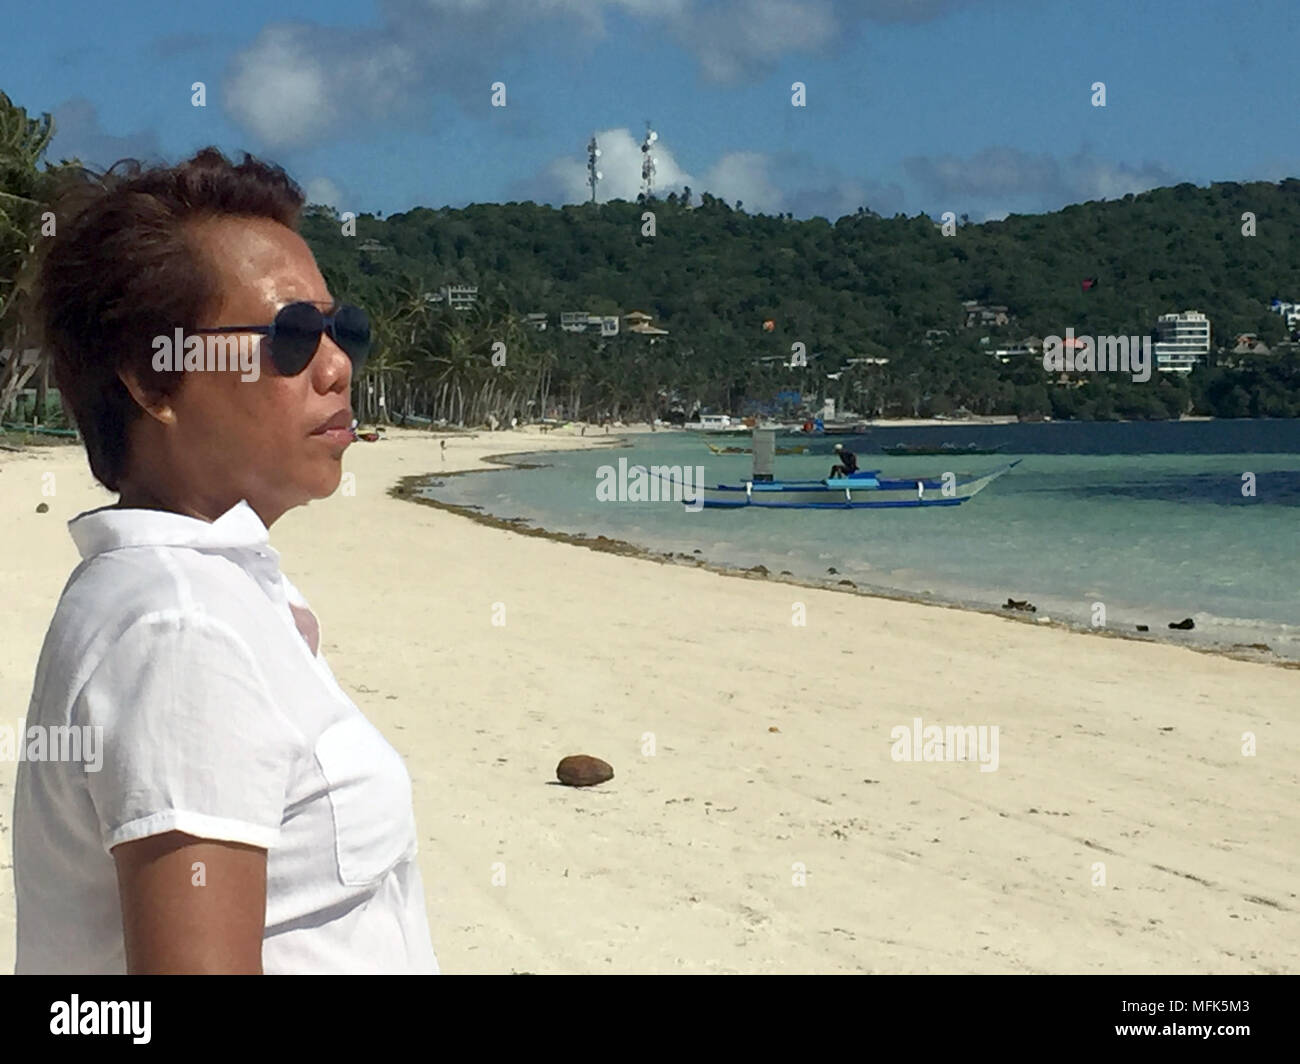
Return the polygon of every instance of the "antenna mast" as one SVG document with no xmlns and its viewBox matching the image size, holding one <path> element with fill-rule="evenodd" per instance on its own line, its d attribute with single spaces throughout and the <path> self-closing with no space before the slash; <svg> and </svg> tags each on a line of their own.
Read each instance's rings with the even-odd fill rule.
<svg viewBox="0 0 1300 1064">
<path fill-rule="evenodd" d="M 646 120 L 646 136 L 641 147 L 643 157 L 642 172 L 642 192 L 647 200 L 651 197 L 653 189 L 653 181 L 656 170 L 655 158 L 651 153 L 652 147 L 660 135 L 652 129 L 650 120 Z"/>
<path fill-rule="evenodd" d="M 597 203 L 597 183 L 603 179 L 603 173 L 597 169 L 597 160 L 602 154 L 594 133 L 587 147 L 588 153 L 588 175 L 587 182 L 591 189 L 591 203 Z"/>
</svg>

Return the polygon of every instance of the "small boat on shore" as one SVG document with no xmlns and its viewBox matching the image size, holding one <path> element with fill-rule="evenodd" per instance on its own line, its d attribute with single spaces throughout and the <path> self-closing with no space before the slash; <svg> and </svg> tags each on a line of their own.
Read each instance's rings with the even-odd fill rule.
<svg viewBox="0 0 1300 1064">
<path fill-rule="evenodd" d="M 871 426 L 865 422 L 858 421 L 852 422 L 836 422 L 826 423 L 820 417 L 805 422 L 801 425 L 785 428 L 782 434 L 790 436 L 845 436 L 864 435 L 870 431 Z"/>
<path fill-rule="evenodd" d="M 862 509 L 911 508 L 961 505 L 1020 463 L 1019 459 L 983 475 L 960 479 L 950 472 L 938 477 L 883 477 L 879 470 L 859 471 L 849 475 L 815 480 L 779 480 L 774 477 L 775 430 L 757 428 L 753 433 L 753 471 L 750 478 L 733 484 L 693 485 L 682 467 L 652 467 L 649 472 L 672 487 L 672 497 L 684 503 L 688 509 L 710 508 L 733 509 L 748 507 L 783 509 Z"/>
<path fill-rule="evenodd" d="M 977 444 L 973 443 L 963 447 L 952 443 L 946 442 L 939 445 L 911 444 L 898 444 L 881 447 L 881 451 L 887 455 L 912 457 L 937 455 L 948 456 L 990 455 L 999 453 L 1002 449 L 1002 444 L 991 447 L 981 447 Z"/>
<path fill-rule="evenodd" d="M 734 509 L 746 507 L 816 509 L 862 509 L 955 506 L 969 500 L 1021 461 L 1017 460 L 981 476 L 959 479 L 915 477 L 882 477 L 878 471 L 862 471 L 847 477 L 800 481 L 748 480 L 735 484 L 724 484 L 694 489 L 688 484 L 682 497 L 688 508 L 702 495 L 702 507 Z"/>
<path fill-rule="evenodd" d="M 422 428 L 432 426 L 433 419 L 418 414 L 397 412 L 390 415 L 392 422 L 399 427 L 408 426 L 408 425 Z"/>
<path fill-rule="evenodd" d="M 725 454 L 752 454 L 752 447 L 727 446 L 705 442 L 711 453 L 720 455 Z M 798 455 L 810 453 L 812 449 L 806 446 L 789 446 L 783 447 L 777 446 L 774 454 L 781 455 Z"/>
<path fill-rule="evenodd" d="M 752 427 L 745 424 L 741 421 L 724 414 L 703 414 L 698 421 L 685 423 L 683 427 L 686 431 L 711 436 L 730 436 L 748 434 L 752 431 Z"/>
</svg>

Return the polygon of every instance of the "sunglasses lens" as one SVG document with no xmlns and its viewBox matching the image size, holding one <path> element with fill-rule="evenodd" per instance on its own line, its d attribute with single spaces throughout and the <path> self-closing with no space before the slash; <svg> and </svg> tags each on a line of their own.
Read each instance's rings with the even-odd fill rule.
<svg viewBox="0 0 1300 1064">
<path fill-rule="evenodd" d="M 371 332 L 369 318 L 365 311 L 355 306 L 340 306 L 335 314 L 332 337 L 338 345 L 349 357 L 353 364 L 354 371 L 359 370 L 368 356 L 371 344 Z"/>
<path fill-rule="evenodd" d="M 279 373 L 286 376 L 296 376 L 308 365 L 315 353 L 324 327 L 324 320 L 319 310 L 310 303 L 295 303 L 282 308 L 276 315 L 271 343 L 272 359 Z"/>
</svg>

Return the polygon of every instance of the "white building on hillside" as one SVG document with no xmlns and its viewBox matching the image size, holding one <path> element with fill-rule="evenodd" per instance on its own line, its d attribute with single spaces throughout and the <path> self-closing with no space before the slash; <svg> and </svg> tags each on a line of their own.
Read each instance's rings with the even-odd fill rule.
<svg viewBox="0 0 1300 1064">
<path fill-rule="evenodd" d="M 1160 315 L 1157 322 L 1154 349 L 1156 368 L 1163 372 L 1190 373 L 1196 365 L 1207 359 L 1210 351 L 1210 323 L 1206 315 L 1194 310 L 1189 310 L 1180 314 L 1174 313 Z"/>
<path fill-rule="evenodd" d="M 441 299 L 452 309 L 462 311 L 468 310 L 477 302 L 478 294 L 478 286 L 470 285 L 444 285 L 441 291 Z"/>
<path fill-rule="evenodd" d="M 1293 332 L 1300 328 L 1300 302 L 1291 302 L 1274 299 L 1271 303 L 1271 309 L 1284 317 L 1288 332 Z"/>
<path fill-rule="evenodd" d="M 1025 362 L 1041 357 L 1043 342 L 1041 338 L 1035 337 L 1028 337 L 1020 342 L 997 348 L 993 351 L 994 356 L 1003 364 L 1009 364 L 1015 361 Z"/>
<path fill-rule="evenodd" d="M 590 329 L 599 332 L 602 337 L 611 337 L 619 334 L 619 320 L 617 316 L 604 316 L 593 314 L 587 311 L 576 311 L 574 312 L 562 312 L 560 316 L 560 328 L 565 331 L 579 333 L 585 333 Z"/>
</svg>

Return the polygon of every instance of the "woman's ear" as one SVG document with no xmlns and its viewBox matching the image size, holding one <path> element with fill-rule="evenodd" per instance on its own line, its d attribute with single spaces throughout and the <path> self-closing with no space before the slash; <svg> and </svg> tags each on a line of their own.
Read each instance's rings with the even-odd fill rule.
<svg viewBox="0 0 1300 1064">
<path fill-rule="evenodd" d="M 128 370 L 118 370 L 118 378 L 136 403 L 144 412 L 166 426 L 175 424 L 176 415 L 169 396 L 145 386 L 136 374 Z"/>
</svg>

